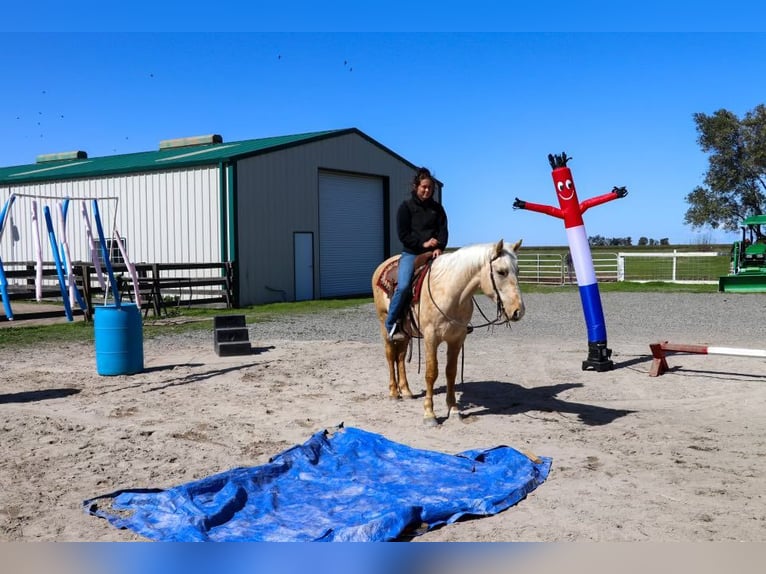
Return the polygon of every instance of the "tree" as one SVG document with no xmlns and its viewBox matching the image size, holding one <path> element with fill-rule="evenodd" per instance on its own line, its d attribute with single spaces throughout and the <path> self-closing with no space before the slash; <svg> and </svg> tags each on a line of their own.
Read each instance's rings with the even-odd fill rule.
<svg viewBox="0 0 766 574">
<path fill-rule="evenodd" d="M 720 109 L 709 116 L 699 112 L 693 115 L 697 127 L 699 144 L 703 152 L 709 153 L 709 166 L 702 186 L 697 187 L 684 198 L 690 206 L 683 220 L 695 228 L 707 225 L 714 229 L 721 227 L 729 232 L 738 230 L 742 220 L 749 216 L 765 213 L 766 203 L 766 106 L 759 104 L 741 119 L 728 110 Z"/>
<path fill-rule="evenodd" d="M 639 246 L 644 246 L 648 245 L 649 241 L 647 237 L 646 237 L 643 236 L 639 238 L 638 243 Z"/>
<path fill-rule="evenodd" d="M 604 246 L 608 244 L 606 239 L 602 236 L 600 235 L 597 235 L 593 236 L 589 236 L 588 239 L 590 245 L 593 246 Z"/>
<path fill-rule="evenodd" d="M 589 245 L 593 247 L 618 246 L 632 246 L 632 237 L 617 237 L 609 238 L 598 235 L 594 236 L 589 236 L 588 239 Z"/>
</svg>

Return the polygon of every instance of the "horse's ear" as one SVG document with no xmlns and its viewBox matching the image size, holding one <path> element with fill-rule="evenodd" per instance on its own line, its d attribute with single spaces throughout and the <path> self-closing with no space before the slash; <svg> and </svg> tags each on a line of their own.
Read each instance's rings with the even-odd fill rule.
<svg viewBox="0 0 766 574">
<path fill-rule="evenodd" d="M 519 239 L 512 247 L 512 251 L 515 253 L 517 253 L 520 248 L 522 244 L 522 239 Z"/>
<path fill-rule="evenodd" d="M 502 255 L 504 248 L 504 241 L 505 240 L 501 239 L 495 244 L 494 249 L 494 258 L 500 257 Z"/>
</svg>

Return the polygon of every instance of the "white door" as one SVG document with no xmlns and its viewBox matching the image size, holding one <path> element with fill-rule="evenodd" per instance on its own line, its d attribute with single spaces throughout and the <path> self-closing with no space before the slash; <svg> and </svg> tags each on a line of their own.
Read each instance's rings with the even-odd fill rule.
<svg viewBox="0 0 766 574">
<path fill-rule="evenodd" d="M 313 233 L 307 232 L 296 232 L 294 235 L 294 264 L 295 286 L 295 301 L 314 300 L 314 291 L 313 284 L 314 280 L 313 249 Z"/>
</svg>

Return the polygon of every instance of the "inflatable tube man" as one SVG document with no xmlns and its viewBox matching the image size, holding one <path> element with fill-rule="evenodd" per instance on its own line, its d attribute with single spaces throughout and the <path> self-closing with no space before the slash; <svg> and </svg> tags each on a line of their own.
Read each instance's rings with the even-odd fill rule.
<svg viewBox="0 0 766 574">
<path fill-rule="evenodd" d="M 588 358 L 582 363 L 582 370 L 592 368 L 597 371 L 607 371 L 613 369 L 613 363 L 610 359 L 611 349 L 607 348 L 607 334 L 598 286 L 582 215 L 587 209 L 627 195 L 626 187 L 614 187 L 611 192 L 579 202 L 571 171 L 566 165 L 570 159 L 563 152 L 560 156 L 549 154 L 548 158 L 553 171 L 552 176 L 560 207 L 531 203 L 515 198 L 514 209 L 524 209 L 542 213 L 563 219 L 567 235 L 585 318 L 588 336 Z"/>
</svg>

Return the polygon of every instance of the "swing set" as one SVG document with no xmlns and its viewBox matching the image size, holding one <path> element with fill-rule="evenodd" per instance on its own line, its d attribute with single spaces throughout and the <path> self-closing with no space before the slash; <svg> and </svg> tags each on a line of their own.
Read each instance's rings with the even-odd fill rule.
<svg viewBox="0 0 766 574">
<path fill-rule="evenodd" d="M 140 309 L 141 303 L 138 279 L 135 266 L 129 259 L 124 243 L 116 227 L 117 197 L 84 197 L 76 198 L 26 194 L 12 192 L 5 202 L 0 213 L 0 247 L 7 221 L 13 221 L 12 210 L 17 199 L 25 198 L 31 200 L 30 207 L 31 224 L 35 255 L 35 289 L 36 299 L 39 303 L 42 298 L 43 268 L 43 244 L 38 201 L 54 201 L 54 216 L 49 205 L 42 205 L 44 223 L 53 256 L 59 288 L 67 320 L 73 322 L 73 308 L 77 304 L 84 313 L 91 314 L 86 302 L 76 284 L 70 245 L 67 232 L 67 217 L 71 201 L 80 201 L 82 218 L 91 262 L 95 268 L 99 284 L 104 294 L 105 305 L 111 292 L 114 304 L 118 309 L 121 304 L 119 285 L 115 277 L 104 233 L 99 206 L 99 202 L 114 201 L 111 236 L 116 242 L 131 279 L 136 303 Z M 14 318 L 10 300 L 9 286 L 1 256 L 0 258 L 0 293 L 6 319 L 10 321 Z M 98 240 L 94 238 L 91 222 L 91 214 L 88 209 L 89 202 L 96 228 Z M 54 225 L 54 217 L 58 219 L 59 234 L 57 238 Z M 13 231 L 13 240 L 17 240 L 15 227 L 12 223 Z M 106 273 L 105 279 L 102 265 Z"/>
</svg>

